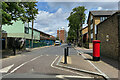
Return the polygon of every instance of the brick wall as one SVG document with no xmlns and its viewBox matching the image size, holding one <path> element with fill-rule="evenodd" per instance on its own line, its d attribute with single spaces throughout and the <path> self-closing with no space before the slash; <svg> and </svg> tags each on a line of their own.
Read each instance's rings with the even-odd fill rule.
<svg viewBox="0 0 120 80">
<path fill-rule="evenodd" d="M 66 31 L 61 29 L 62 30 L 57 30 L 57 38 L 58 36 L 61 42 L 62 39 L 63 44 L 66 40 Z M 60 31 L 60 35 L 59 33 Z"/>
<path fill-rule="evenodd" d="M 65 34 L 64 30 L 60 30 L 60 41 L 61 39 L 64 43 L 65 37 L 65 36 L 64 32 Z"/>
<path fill-rule="evenodd" d="M 118 50 L 119 54 L 119 62 L 120 60 L 120 13 L 118 16 L 118 33 L 119 37 L 118 35 L 119 45 L 119 52 Z M 119 3 L 120 3 L 120 2 L 119 1 Z"/>
<path fill-rule="evenodd" d="M 97 36 L 98 40 L 102 41 L 101 42 L 101 55 L 103 55 L 114 59 L 118 59 L 118 19 L 116 14 L 112 16 L 103 22 L 101 23 L 97 26 L 98 28 L 98 32 Z"/>
<path fill-rule="evenodd" d="M 57 37 L 59 37 L 59 30 L 57 30 Z"/>
</svg>

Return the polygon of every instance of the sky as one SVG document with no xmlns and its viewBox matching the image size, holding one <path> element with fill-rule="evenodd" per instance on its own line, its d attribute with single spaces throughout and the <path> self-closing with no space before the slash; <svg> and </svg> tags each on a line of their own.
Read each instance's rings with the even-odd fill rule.
<svg viewBox="0 0 120 80">
<path fill-rule="evenodd" d="M 69 22 L 67 20 L 68 16 L 69 18 L 70 12 L 71 12 L 73 8 L 80 6 L 86 6 L 84 7 L 88 10 L 85 11 L 86 16 L 86 20 L 85 23 L 86 23 L 88 17 L 89 11 L 98 10 L 117 10 L 118 8 L 118 2 L 38 2 L 37 4 L 38 12 L 36 20 L 34 22 L 34 28 L 49 34 L 55 36 L 56 38 L 57 33 L 57 29 L 64 27 L 66 30 L 67 32 L 69 28 L 68 27 Z M 87 25 L 85 24 L 83 26 L 84 27 Z"/>
</svg>

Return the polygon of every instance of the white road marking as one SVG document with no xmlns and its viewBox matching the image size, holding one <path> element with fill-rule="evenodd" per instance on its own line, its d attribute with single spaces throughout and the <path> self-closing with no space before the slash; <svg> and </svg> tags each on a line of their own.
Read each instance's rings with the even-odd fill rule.
<svg viewBox="0 0 120 80">
<path fill-rule="evenodd" d="M 59 57 L 58 55 L 52 63 L 51 62 L 51 67 L 61 70 L 70 72 L 76 74 L 83 76 L 83 74 L 80 74 L 80 73 L 69 70 L 61 68 L 54 66 L 53 65 Z M 62 57 L 61 55 L 60 60 Z"/>
<path fill-rule="evenodd" d="M 66 78 L 64 77 L 71 78 L 93 78 L 95 77 L 85 76 L 80 76 L 68 75 L 56 75 L 56 77 L 61 78 Z"/>
<path fill-rule="evenodd" d="M 71 67 L 67 66 L 64 66 L 59 64 L 62 59 L 62 57 L 61 57 L 56 65 L 70 69 L 81 71 L 94 74 L 101 75 L 100 73 L 89 71 L 81 69 Z"/>
<path fill-rule="evenodd" d="M 32 61 L 33 61 L 38 58 L 42 56 L 37 56 L 39 57 L 36 57 L 30 60 L 23 63 L 14 69 L 9 73 L 2 76 L 3 77 L 13 73 L 20 68 L 26 64 Z"/>
<path fill-rule="evenodd" d="M 39 57 L 36 57 L 32 59 L 29 61 L 25 62 L 17 67 L 13 70 L 9 73 L 11 73 L 15 72 L 15 71 L 24 65 L 32 61 L 33 61 L 38 58 L 42 56 L 37 56 Z"/>
<path fill-rule="evenodd" d="M 34 70 L 32 67 L 31 71 L 33 72 Z"/>
<path fill-rule="evenodd" d="M 91 62 L 88 60 L 87 60 L 94 68 L 100 72 L 103 76 L 109 80 L 111 80 L 109 77 L 98 68 Z M 85 56 L 81 54 L 84 59 L 86 59 L 86 57 Z M 83 53 L 81 50 L 80 53 L 82 52 Z M 79 51 L 78 50 L 78 52 L 79 52 Z"/>
<path fill-rule="evenodd" d="M 0 69 L 0 73 L 6 73 L 15 65 L 13 64 L 9 66 L 4 68 Z"/>
<path fill-rule="evenodd" d="M 50 56 L 48 54 L 45 56 Z"/>
<path fill-rule="evenodd" d="M 56 75 L 56 77 L 64 80 L 70 80 L 65 78 L 64 79 L 64 75 Z"/>
</svg>

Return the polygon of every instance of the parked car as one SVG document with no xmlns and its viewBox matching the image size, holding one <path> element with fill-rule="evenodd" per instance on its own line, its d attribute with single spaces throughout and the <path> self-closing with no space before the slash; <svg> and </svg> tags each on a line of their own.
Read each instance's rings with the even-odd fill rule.
<svg viewBox="0 0 120 80">
<path fill-rule="evenodd" d="M 56 40 L 54 44 L 56 47 L 56 45 L 60 45 L 60 41 L 58 40 Z"/>
</svg>

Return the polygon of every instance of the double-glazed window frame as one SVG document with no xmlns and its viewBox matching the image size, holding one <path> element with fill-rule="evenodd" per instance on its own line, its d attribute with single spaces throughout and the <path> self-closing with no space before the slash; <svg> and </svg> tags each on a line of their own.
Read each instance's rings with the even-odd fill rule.
<svg viewBox="0 0 120 80">
<path fill-rule="evenodd" d="M 25 33 L 28 34 L 29 34 L 29 28 L 27 27 L 25 27 Z"/>
<path fill-rule="evenodd" d="M 107 19 L 107 17 L 100 17 L 100 22 L 101 22 Z"/>
</svg>

